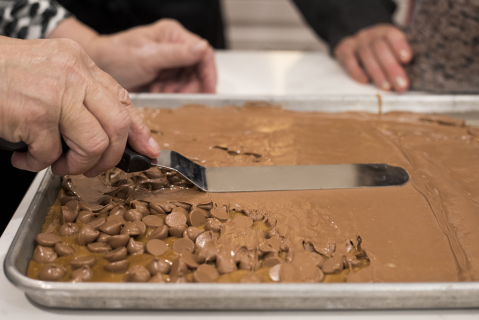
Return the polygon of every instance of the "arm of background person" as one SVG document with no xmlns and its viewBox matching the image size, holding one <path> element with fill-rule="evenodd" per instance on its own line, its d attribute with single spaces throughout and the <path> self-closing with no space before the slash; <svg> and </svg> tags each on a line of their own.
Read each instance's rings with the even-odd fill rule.
<svg viewBox="0 0 479 320">
<path fill-rule="evenodd" d="M 98 35 L 95 31 L 73 18 L 68 18 L 63 21 L 49 34 L 47 38 L 68 38 L 80 43 L 100 68 L 110 74 L 124 87 L 130 91 L 170 92 L 185 93 L 215 93 L 217 79 L 213 48 L 206 41 L 188 31 L 180 24 L 174 20 L 164 19 L 150 25 L 138 27 L 112 35 Z"/>
<path fill-rule="evenodd" d="M 394 26 L 392 22 L 392 15 L 396 7 L 395 3 L 390 0 L 343 0 L 339 1 L 333 0 L 293 0 L 305 19 L 320 37 L 324 39 L 330 46 L 331 51 L 352 78 L 361 83 L 366 83 L 372 80 L 377 87 L 387 91 L 393 89 L 398 92 L 406 91 L 409 85 L 408 79 L 404 70 L 403 66 L 412 60 L 412 52 L 406 40 L 404 33 Z"/>
</svg>

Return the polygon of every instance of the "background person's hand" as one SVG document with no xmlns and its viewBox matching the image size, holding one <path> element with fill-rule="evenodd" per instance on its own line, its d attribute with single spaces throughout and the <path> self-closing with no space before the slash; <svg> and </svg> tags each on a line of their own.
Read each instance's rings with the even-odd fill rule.
<svg viewBox="0 0 479 320">
<path fill-rule="evenodd" d="M 160 151 L 158 144 L 154 141 L 142 118 L 130 101 L 127 91 L 108 75 L 99 69 L 80 46 L 74 41 L 62 39 L 50 40 L 19 40 L 0 37 L 0 107 L 0 137 L 12 142 L 25 142 L 28 146 L 28 152 L 24 153 L 15 152 L 12 157 L 12 164 L 18 168 L 31 171 L 39 171 L 51 165 L 54 173 L 59 175 L 83 173 L 88 176 L 95 176 L 117 164 L 123 153 L 127 140 L 135 150 L 148 156 L 155 157 L 159 155 Z M 70 148 L 66 155 L 62 155 L 61 135 Z"/>
<path fill-rule="evenodd" d="M 170 92 L 187 93 L 214 93 L 217 80 L 213 49 L 207 41 L 188 31 L 178 22 L 168 19 L 163 19 L 151 25 L 138 27 L 112 35 L 99 36 L 92 30 L 71 17 L 62 22 L 48 37 L 52 38 L 63 37 L 73 39 L 82 45 L 93 60 L 101 69 L 108 73 L 125 88 L 130 91 Z"/>
<path fill-rule="evenodd" d="M 411 62 L 412 56 L 412 51 L 407 41 L 404 33 L 394 26 L 387 24 L 380 24 L 360 30 L 359 32 L 352 36 L 344 38 L 334 49 L 334 55 L 352 78 L 361 83 L 368 83 L 371 79 L 378 88 L 386 91 L 393 90 L 397 92 L 403 92 L 407 90 L 409 86 L 409 81 L 403 66 Z"/>
</svg>

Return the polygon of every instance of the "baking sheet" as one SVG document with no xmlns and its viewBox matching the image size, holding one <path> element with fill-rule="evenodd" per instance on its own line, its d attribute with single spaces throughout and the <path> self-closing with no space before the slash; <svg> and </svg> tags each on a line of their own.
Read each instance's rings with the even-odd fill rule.
<svg viewBox="0 0 479 320">
<path fill-rule="evenodd" d="M 64 283 L 48 282 L 30 279 L 25 276 L 30 258 L 36 245 L 35 237 L 40 231 L 48 210 L 54 202 L 61 187 L 60 177 L 55 176 L 48 170 L 31 204 L 6 256 L 4 267 L 7 278 L 35 302 L 45 307 L 88 309 L 279 309 L 371 309 L 426 308 L 456 308 L 479 307 L 479 282 L 415 283 L 330 283 L 308 284 L 211 284 L 91 283 Z M 353 111 L 364 111 L 376 113 L 394 111 L 413 111 L 427 113 L 444 113 L 457 117 L 465 118 L 469 124 L 479 124 L 479 96 L 421 96 L 417 95 L 376 97 L 376 96 L 269 97 L 265 96 L 241 97 L 202 95 L 153 95 L 141 94 L 131 96 L 135 105 L 139 106 L 159 108 L 175 108 L 185 104 L 204 104 L 215 107 L 227 105 L 241 105 L 247 102 L 279 104 L 285 108 L 300 111 L 321 111 L 330 112 Z"/>
</svg>

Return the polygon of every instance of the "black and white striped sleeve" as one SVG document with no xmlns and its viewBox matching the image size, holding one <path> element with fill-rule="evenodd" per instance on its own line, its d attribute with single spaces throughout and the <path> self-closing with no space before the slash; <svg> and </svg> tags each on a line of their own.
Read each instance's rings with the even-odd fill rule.
<svg viewBox="0 0 479 320">
<path fill-rule="evenodd" d="M 73 16 L 69 12 L 54 0 L 0 0 L 0 35 L 16 38 L 25 39 L 33 39 L 44 38 L 48 36 L 63 19 Z"/>
</svg>

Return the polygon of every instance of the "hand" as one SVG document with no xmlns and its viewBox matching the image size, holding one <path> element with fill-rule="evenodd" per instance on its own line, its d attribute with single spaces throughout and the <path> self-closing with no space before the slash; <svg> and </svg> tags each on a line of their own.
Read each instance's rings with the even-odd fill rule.
<svg viewBox="0 0 479 320">
<path fill-rule="evenodd" d="M 214 93 L 217 79 L 214 52 L 207 42 L 183 28 L 179 23 L 173 20 L 163 19 L 151 25 L 134 28 L 114 35 L 98 36 L 95 32 L 76 20 L 72 18 L 64 21 L 50 34 L 48 38 L 69 38 L 76 41 L 82 45 L 93 60 L 101 69 L 108 73 L 125 88 L 130 91 L 147 90 L 151 92 L 206 93 Z"/>
<path fill-rule="evenodd" d="M 394 90 L 398 92 L 403 92 L 407 90 L 409 86 L 409 80 L 403 66 L 411 62 L 412 56 L 412 51 L 407 41 L 404 33 L 392 25 L 380 24 L 362 30 L 352 36 L 345 38 L 338 44 L 334 50 L 334 54 L 340 63 L 347 71 L 352 78 L 361 83 L 368 83 L 371 79 L 377 87 L 386 91 Z"/>
<path fill-rule="evenodd" d="M 143 120 L 130 101 L 127 91 L 108 75 L 99 69 L 80 46 L 74 41 L 62 39 L 50 40 L 19 40 L 0 37 L 0 98 L 0 137 L 12 142 L 25 142 L 28 146 L 28 152 L 24 153 L 15 152 L 12 157 L 12 164 L 18 168 L 31 171 L 39 171 L 51 165 L 54 173 L 59 175 L 84 173 L 88 177 L 95 176 L 117 164 L 123 153 L 127 140 L 135 150 L 150 157 L 157 157 L 161 151 L 152 137 Z M 61 134 L 70 148 L 66 155 L 62 155 L 60 138 Z"/>
</svg>

